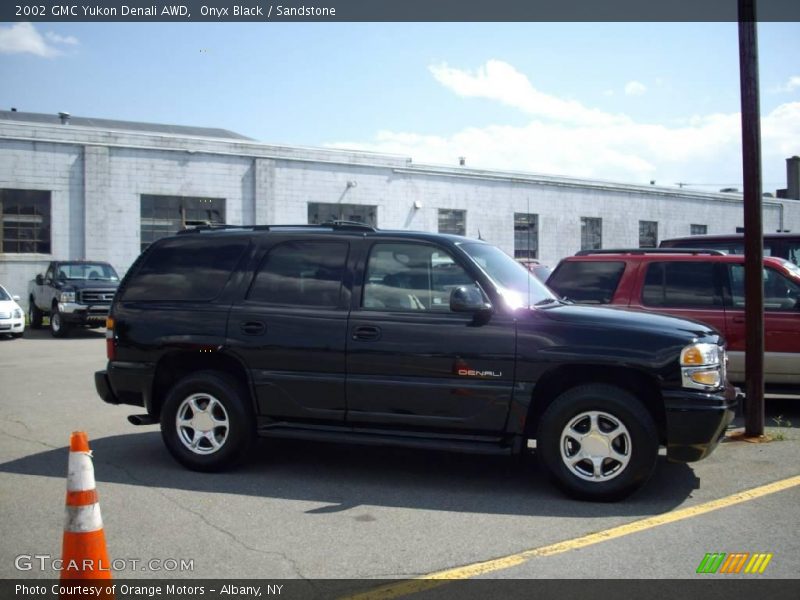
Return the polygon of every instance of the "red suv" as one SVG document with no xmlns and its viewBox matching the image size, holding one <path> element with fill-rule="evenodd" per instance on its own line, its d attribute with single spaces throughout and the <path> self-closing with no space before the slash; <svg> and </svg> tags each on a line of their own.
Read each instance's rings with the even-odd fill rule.
<svg viewBox="0 0 800 600">
<path fill-rule="evenodd" d="M 547 285 L 557 293 L 577 303 L 621 306 L 633 310 L 664 313 L 703 322 L 717 329 L 727 340 L 730 360 L 728 376 L 733 383 L 743 384 L 745 378 L 744 367 L 745 332 L 744 257 L 713 250 L 638 249 L 584 251 L 562 260 L 547 281 Z M 764 263 L 765 349 L 765 384 L 770 391 L 800 392 L 800 267 L 782 258 L 766 257 Z"/>
</svg>

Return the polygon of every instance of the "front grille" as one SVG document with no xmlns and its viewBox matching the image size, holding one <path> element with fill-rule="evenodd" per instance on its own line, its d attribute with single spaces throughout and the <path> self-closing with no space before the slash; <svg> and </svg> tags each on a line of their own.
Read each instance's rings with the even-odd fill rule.
<svg viewBox="0 0 800 600">
<path fill-rule="evenodd" d="M 7 312 L 0 312 L 0 319 L 10 319 L 12 314 L 13 313 Z"/>
<path fill-rule="evenodd" d="M 115 292 L 114 290 L 97 290 L 85 289 L 80 292 L 80 302 L 84 304 L 109 304 L 112 302 Z"/>
</svg>

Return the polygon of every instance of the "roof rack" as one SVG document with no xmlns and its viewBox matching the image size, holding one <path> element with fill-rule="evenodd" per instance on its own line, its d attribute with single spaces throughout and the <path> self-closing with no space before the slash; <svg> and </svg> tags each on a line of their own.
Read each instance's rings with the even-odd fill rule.
<svg viewBox="0 0 800 600">
<path fill-rule="evenodd" d="M 657 254 L 688 254 L 697 255 L 701 254 L 714 255 L 726 255 L 727 253 L 723 251 L 715 249 L 689 248 L 642 248 L 626 249 L 606 249 L 584 250 L 577 252 L 574 256 L 584 256 L 600 254 L 627 254 L 634 255 Z"/>
<path fill-rule="evenodd" d="M 333 220 L 318 224 L 284 224 L 262 225 L 236 225 L 220 223 L 209 223 L 187 227 L 177 232 L 179 234 L 188 234 L 206 231 L 235 230 L 260 231 L 270 231 L 292 229 L 327 229 L 361 231 L 376 231 L 375 227 L 359 222 L 339 220 Z"/>
</svg>

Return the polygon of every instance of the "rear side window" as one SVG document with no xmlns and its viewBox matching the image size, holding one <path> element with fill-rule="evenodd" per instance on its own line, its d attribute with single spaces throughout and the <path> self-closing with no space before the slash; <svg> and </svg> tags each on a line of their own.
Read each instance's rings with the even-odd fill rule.
<svg viewBox="0 0 800 600">
<path fill-rule="evenodd" d="M 648 265 L 645 280 L 642 296 L 643 304 L 648 306 L 663 307 L 679 307 L 698 308 L 709 307 L 722 304 L 721 297 L 718 293 L 715 272 L 715 264 L 711 262 L 655 262 Z"/>
<path fill-rule="evenodd" d="M 561 264 L 547 281 L 547 285 L 561 296 L 565 297 L 574 302 L 590 304 L 606 304 L 611 302 L 625 267 L 625 263 L 616 261 L 568 261 Z"/>
<path fill-rule="evenodd" d="M 156 245 L 145 256 L 142 265 L 125 285 L 122 301 L 211 301 L 219 295 L 248 245 L 247 239 L 215 238 L 200 236 L 194 238 L 178 238 Z"/>
<path fill-rule="evenodd" d="M 282 243 L 272 248 L 263 259 L 247 297 L 249 301 L 262 303 L 299 306 L 334 307 L 338 305 L 349 245 L 345 242 L 297 241 Z"/>
</svg>

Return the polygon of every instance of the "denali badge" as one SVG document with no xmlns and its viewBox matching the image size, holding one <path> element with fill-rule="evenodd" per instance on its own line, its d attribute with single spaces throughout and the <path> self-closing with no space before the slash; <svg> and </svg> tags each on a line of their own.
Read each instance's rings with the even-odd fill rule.
<svg viewBox="0 0 800 600">
<path fill-rule="evenodd" d="M 502 372 L 498 372 L 489 370 L 485 370 L 481 371 L 479 370 L 465 369 L 458 369 L 458 375 L 461 376 L 486 377 L 502 377 Z"/>
</svg>

